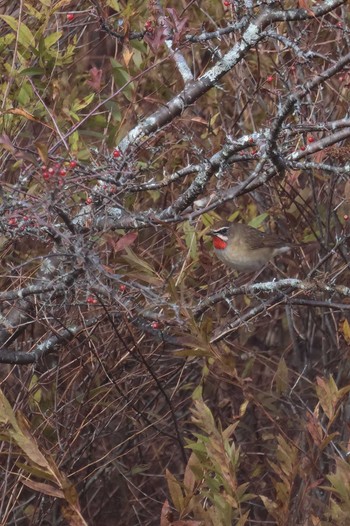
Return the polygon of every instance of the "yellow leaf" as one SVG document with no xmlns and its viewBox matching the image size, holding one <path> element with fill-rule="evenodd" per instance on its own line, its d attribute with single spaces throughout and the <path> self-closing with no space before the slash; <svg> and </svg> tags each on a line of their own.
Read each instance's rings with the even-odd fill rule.
<svg viewBox="0 0 350 526">
<path fill-rule="evenodd" d="M 47 143 L 37 141 L 35 142 L 34 143 L 34 147 L 35 146 L 38 152 L 38 154 L 41 160 L 44 164 L 47 164 L 48 162 L 48 152 Z"/>
<path fill-rule="evenodd" d="M 348 320 L 345 319 L 340 325 L 340 329 L 343 334 L 345 340 L 347 344 L 350 344 L 350 325 L 348 321 Z"/>
<path fill-rule="evenodd" d="M 21 116 L 29 120 L 40 124 L 54 131 L 52 127 L 36 118 L 25 110 L 24 110 L 20 108 L 12 108 L 1 113 L 4 114 L 12 114 Z"/>
<path fill-rule="evenodd" d="M 131 59 L 134 53 L 131 49 L 126 46 L 123 49 L 123 58 L 126 66 L 128 66 Z"/>
<path fill-rule="evenodd" d="M 279 362 L 275 377 L 276 385 L 276 391 L 278 395 L 280 395 L 284 393 L 286 393 L 289 388 L 288 381 L 288 368 L 284 359 L 285 358 L 281 358 Z"/>
<path fill-rule="evenodd" d="M 316 378 L 316 392 L 319 399 L 320 404 L 327 417 L 332 420 L 336 410 L 338 402 L 341 397 L 337 386 L 332 376 L 327 380 L 323 378 L 319 377 Z"/>
<path fill-rule="evenodd" d="M 180 512 L 183 510 L 184 504 L 184 499 L 182 489 L 179 483 L 175 477 L 167 468 L 166 473 L 166 477 L 172 501 L 177 511 Z"/>
<path fill-rule="evenodd" d="M 34 438 L 31 434 L 27 423 L 24 417 L 20 413 L 17 416 L 17 423 L 14 427 L 14 429 L 9 431 L 13 439 L 26 455 L 30 461 L 44 468 L 51 473 L 51 470 L 48 462 L 44 455 L 41 453 Z"/>
</svg>

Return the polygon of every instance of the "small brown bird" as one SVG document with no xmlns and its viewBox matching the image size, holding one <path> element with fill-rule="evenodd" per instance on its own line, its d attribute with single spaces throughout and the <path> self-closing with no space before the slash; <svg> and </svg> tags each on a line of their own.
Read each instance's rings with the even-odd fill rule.
<svg viewBox="0 0 350 526">
<path fill-rule="evenodd" d="M 239 271 L 244 272 L 248 272 L 260 270 L 266 263 L 276 256 L 287 252 L 291 250 L 293 245 L 283 240 L 274 234 L 262 232 L 245 224 L 232 223 L 227 225 L 216 228 L 208 233 L 213 239 L 213 244 L 215 252 L 221 261 Z"/>
</svg>

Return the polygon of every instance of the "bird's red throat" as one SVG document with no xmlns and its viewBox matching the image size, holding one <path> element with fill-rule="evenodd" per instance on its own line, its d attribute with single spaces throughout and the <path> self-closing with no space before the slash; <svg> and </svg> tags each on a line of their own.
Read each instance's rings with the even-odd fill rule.
<svg viewBox="0 0 350 526">
<path fill-rule="evenodd" d="M 221 250 L 225 249 L 227 246 L 227 241 L 226 241 L 219 237 L 215 236 L 213 238 L 213 244 L 216 249 Z"/>
</svg>

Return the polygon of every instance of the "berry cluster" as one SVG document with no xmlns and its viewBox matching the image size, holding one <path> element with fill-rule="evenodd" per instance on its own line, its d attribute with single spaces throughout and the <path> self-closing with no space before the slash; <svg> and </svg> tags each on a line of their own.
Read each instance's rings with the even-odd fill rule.
<svg viewBox="0 0 350 526">
<path fill-rule="evenodd" d="M 307 142 L 310 144 L 314 143 L 316 139 L 312 136 L 310 136 L 307 138 Z M 306 150 L 306 146 L 302 145 L 300 148 L 301 151 L 305 151 Z"/>
<path fill-rule="evenodd" d="M 98 301 L 96 297 L 92 295 L 90 295 L 89 297 L 88 295 L 86 302 L 87 300 L 87 303 L 92 305 L 97 304 Z"/>
<path fill-rule="evenodd" d="M 12 237 L 17 238 L 24 235 L 36 235 L 38 232 L 38 225 L 36 221 L 27 215 L 22 215 L 23 212 L 15 211 L 14 215 L 10 216 L 7 220 L 7 227 L 10 227 L 10 229 L 4 229 L 6 235 L 10 235 Z M 5 221 L 3 224 L 4 228 L 6 225 Z"/>
<path fill-rule="evenodd" d="M 62 163 L 56 163 L 52 166 L 49 167 L 45 165 L 42 166 L 42 175 L 43 179 L 47 181 L 51 179 L 56 176 L 62 177 L 66 176 L 69 169 L 74 170 L 72 169 L 76 169 L 77 163 L 74 159 L 68 163 L 60 164 Z"/>
<path fill-rule="evenodd" d="M 145 23 L 144 27 L 146 32 L 150 33 L 154 33 L 155 29 L 154 22 L 152 20 L 148 19 Z"/>
</svg>

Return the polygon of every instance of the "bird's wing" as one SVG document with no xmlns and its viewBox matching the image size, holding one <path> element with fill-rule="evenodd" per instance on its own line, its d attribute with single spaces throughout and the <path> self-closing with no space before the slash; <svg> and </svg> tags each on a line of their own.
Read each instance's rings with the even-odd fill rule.
<svg viewBox="0 0 350 526">
<path fill-rule="evenodd" d="M 265 233 L 255 229 L 251 236 L 249 244 L 252 249 L 256 249 L 264 247 L 278 248 L 287 245 L 289 243 L 282 239 L 278 236 L 274 234 Z"/>
</svg>

